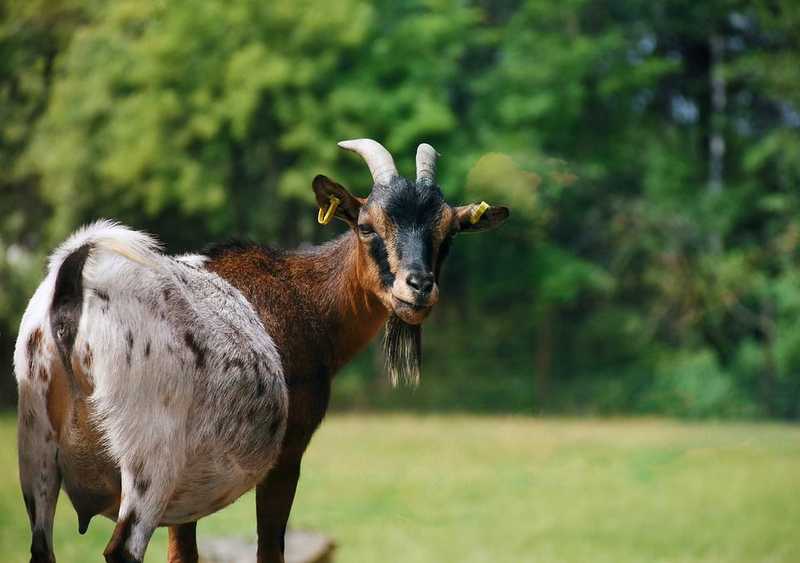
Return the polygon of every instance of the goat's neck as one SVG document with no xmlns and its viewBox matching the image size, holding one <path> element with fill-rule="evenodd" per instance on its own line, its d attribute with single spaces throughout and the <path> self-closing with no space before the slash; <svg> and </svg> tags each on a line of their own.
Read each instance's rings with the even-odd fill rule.
<svg viewBox="0 0 800 563">
<path fill-rule="evenodd" d="M 359 281 L 359 246 L 357 236 L 350 231 L 334 240 L 310 250 L 293 254 L 286 260 L 293 266 L 289 268 L 299 288 L 313 288 L 308 294 L 309 302 L 315 311 L 318 320 L 329 337 L 331 352 L 330 367 L 331 375 L 348 362 L 376 336 L 389 315 L 386 309 L 374 294 L 365 289 Z"/>
<path fill-rule="evenodd" d="M 330 378 L 375 336 L 387 318 L 387 311 L 377 298 L 359 284 L 359 245 L 356 233 L 349 232 L 332 241 L 309 249 L 286 253 L 275 252 L 261 247 L 247 247 L 221 251 L 207 263 L 207 267 L 224 278 L 241 291 L 257 310 L 280 352 L 287 378 L 303 378 L 324 373 Z"/>
</svg>

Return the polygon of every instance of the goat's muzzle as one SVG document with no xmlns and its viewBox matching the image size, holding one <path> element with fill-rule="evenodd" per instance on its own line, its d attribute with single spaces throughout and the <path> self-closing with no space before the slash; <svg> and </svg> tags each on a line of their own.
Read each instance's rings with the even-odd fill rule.
<svg viewBox="0 0 800 563">
<path fill-rule="evenodd" d="M 413 325 L 422 323 L 428 315 L 433 307 L 438 301 L 439 291 L 433 274 L 422 270 L 411 270 L 397 277 L 392 288 L 392 308 L 397 316 L 405 322 Z"/>
</svg>

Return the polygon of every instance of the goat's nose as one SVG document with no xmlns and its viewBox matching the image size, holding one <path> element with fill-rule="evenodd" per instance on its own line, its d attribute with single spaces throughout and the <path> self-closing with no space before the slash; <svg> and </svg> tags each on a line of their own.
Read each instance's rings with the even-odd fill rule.
<svg viewBox="0 0 800 563">
<path fill-rule="evenodd" d="M 432 273 L 427 273 L 416 271 L 408 274 L 406 281 L 407 285 L 411 287 L 414 291 L 422 296 L 427 296 L 433 288 L 434 284 L 434 277 Z"/>
</svg>

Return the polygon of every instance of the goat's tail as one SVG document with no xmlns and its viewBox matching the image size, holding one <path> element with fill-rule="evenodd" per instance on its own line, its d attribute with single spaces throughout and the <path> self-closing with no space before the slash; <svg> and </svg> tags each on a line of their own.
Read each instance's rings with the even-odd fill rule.
<svg viewBox="0 0 800 563">
<path fill-rule="evenodd" d="M 161 246 L 157 240 L 148 234 L 130 229 L 116 222 L 109 220 L 99 220 L 78 230 L 56 249 L 51 256 L 49 262 L 49 271 L 53 272 L 58 270 L 70 254 L 87 245 L 91 248 L 103 249 L 113 252 L 145 266 L 155 267 L 160 256 Z"/>
<path fill-rule="evenodd" d="M 79 230 L 57 248 L 50 258 L 49 266 L 51 275 L 55 275 L 53 297 L 50 309 L 50 327 L 66 370 L 71 372 L 69 359 L 76 336 L 83 305 L 83 271 L 87 260 L 94 251 L 101 250 L 110 251 L 146 267 L 156 268 L 160 254 L 160 245 L 156 240 L 147 234 L 132 230 L 112 221 L 100 220 Z"/>
</svg>

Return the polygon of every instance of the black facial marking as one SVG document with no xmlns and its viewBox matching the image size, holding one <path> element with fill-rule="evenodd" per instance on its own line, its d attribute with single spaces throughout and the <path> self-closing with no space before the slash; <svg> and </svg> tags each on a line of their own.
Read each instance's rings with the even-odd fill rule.
<svg viewBox="0 0 800 563">
<path fill-rule="evenodd" d="M 432 228 L 428 225 L 424 225 L 420 227 L 412 228 L 398 229 L 395 240 L 395 244 L 397 251 L 398 259 L 412 269 L 420 269 L 426 271 L 431 271 L 432 267 L 433 239 L 433 233 Z"/>
<path fill-rule="evenodd" d="M 452 243 L 453 237 L 448 235 L 442 242 L 439 248 L 434 273 L 436 282 L 438 283 L 441 270 L 442 266 L 450 251 Z"/>
<path fill-rule="evenodd" d="M 391 287 L 394 282 L 395 277 L 390 267 L 388 259 L 388 254 L 383 240 L 379 236 L 374 235 L 370 242 L 369 248 L 370 254 L 378 267 L 381 284 L 385 287 Z"/>
<path fill-rule="evenodd" d="M 388 186 L 376 186 L 369 199 L 369 203 L 380 207 L 394 227 L 395 234 L 394 245 L 397 259 L 407 268 L 420 269 L 428 272 L 433 270 L 432 258 L 434 233 L 441 219 L 445 204 L 441 190 L 435 185 L 429 182 L 415 183 L 397 176 Z"/>
<path fill-rule="evenodd" d="M 436 224 L 439 215 L 444 204 L 444 198 L 439 188 L 429 183 L 417 184 L 400 177 L 395 177 L 389 186 L 379 188 L 370 196 L 370 200 L 380 205 L 398 229 L 426 225 L 431 227 Z"/>
</svg>

